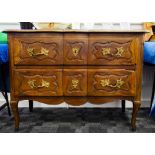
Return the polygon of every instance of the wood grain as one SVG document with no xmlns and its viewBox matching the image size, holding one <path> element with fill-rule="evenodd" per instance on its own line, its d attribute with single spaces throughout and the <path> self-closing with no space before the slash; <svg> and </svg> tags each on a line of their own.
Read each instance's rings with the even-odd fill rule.
<svg viewBox="0 0 155 155">
<path fill-rule="evenodd" d="M 141 103 L 142 66 L 143 58 L 143 35 L 145 31 L 141 30 L 129 31 L 89 30 L 51 30 L 53 31 L 45 30 L 9 30 L 8 33 L 9 51 L 10 73 L 11 95 L 11 105 L 15 120 L 15 129 L 19 128 L 19 123 L 18 102 L 22 100 L 33 100 L 52 105 L 53 104 L 59 104 L 63 102 L 75 106 L 83 105 L 87 102 L 94 104 L 102 104 L 108 102 L 119 100 L 129 100 L 133 102 L 133 110 L 131 122 L 132 128 L 136 129 L 136 116 Z"/>
</svg>

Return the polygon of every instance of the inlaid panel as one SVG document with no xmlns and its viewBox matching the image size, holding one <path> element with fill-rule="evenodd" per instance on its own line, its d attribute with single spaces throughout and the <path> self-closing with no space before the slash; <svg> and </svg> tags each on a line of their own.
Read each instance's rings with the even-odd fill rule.
<svg viewBox="0 0 155 155">
<path fill-rule="evenodd" d="M 41 69 L 18 69 L 14 71 L 15 75 L 14 74 L 16 80 L 15 81 L 15 94 L 21 96 L 62 96 L 62 70 L 60 69 L 45 69 L 47 70 Z"/>
<path fill-rule="evenodd" d="M 132 129 L 136 129 L 136 115 L 141 103 L 141 90 L 143 51 L 143 37 L 144 31 L 139 31 L 135 30 L 131 31 L 125 31 L 121 30 L 117 31 L 105 30 L 46 30 L 43 29 L 39 30 L 16 30 L 8 31 L 10 74 L 10 79 L 11 88 L 10 92 L 11 98 L 10 102 L 15 121 L 15 128 L 19 129 L 19 123 L 18 102 L 22 100 L 39 101 L 48 104 L 59 104 L 66 101 L 66 104 L 79 106 L 89 102 L 95 104 L 102 104 L 108 102 L 119 100 L 128 100 L 133 102 L 133 109 L 131 123 Z"/>
<path fill-rule="evenodd" d="M 87 70 L 85 69 L 64 69 L 63 74 L 63 90 L 64 96 L 86 96 L 87 94 Z"/>
<path fill-rule="evenodd" d="M 69 65 L 85 65 L 87 64 L 87 60 L 88 44 L 88 36 L 85 34 L 64 34 L 64 64 Z"/>
<path fill-rule="evenodd" d="M 14 38 L 13 42 L 14 50 L 14 63 L 17 65 L 52 65 L 63 64 L 63 35 L 61 34 L 50 34 L 46 35 L 46 37 L 41 36 L 40 37 L 38 33 L 37 35 L 33 35 L 30 37 L 26 36 L 26 37 L 18 35 L 18 36 Z"/>
<path fill-rule="evenodd" d="M 105 69 L 99 69 L 97 70 L 93 69 L 89 69 L 88 72 L 88 96 L 134 96 L 135 94 L 135 72 L 122 69 L 109 69 L 111 70 Z"/>
<path fill-rule="evenodd" d="M 88 60 L 88 64 L 101 65 L 132 65 L 136 64 L 136 62 L 135 57 L 138 52 L 137 49 L 137 40 L 136 36 L 126 36 L 122 37 L 121 35 L 114 36 L 116 35 L 111 36 L 92 34 L 89 38 L 89 47 Z"/>
</svg>

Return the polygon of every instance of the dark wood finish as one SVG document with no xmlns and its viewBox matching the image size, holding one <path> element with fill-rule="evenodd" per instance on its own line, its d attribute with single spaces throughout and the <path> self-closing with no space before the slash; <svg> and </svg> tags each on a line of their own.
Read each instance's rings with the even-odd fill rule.
<svg viewBox="0 0 155 155">
<path fill-rule="evenodd" d="M 144 31 L 114 31 L 92 30 L 94 31 L 86 30 L 57 30 L 53 31 L 41 30 L 26 30 L 22 31 L 16 30 L 18 31 L 8 31 L 9 35 L 9 51 L 11 82 L 11 105 L 15 121 L 15 127 L 18 128 L 19 126 L 18 101 L 23 100 L 37 101 L 49 104 L 58 104 L 65 102 L 68 104 L 77 106 L 82 105 L 88 102 L 95 104 L 101 104 L 117 100 L 128 100 L 133 102 L 133 110 L 131 122 L 132 128 L 136 129 L 136 116 L 141 103 L 141 90 L 142 72 L 143 50 L 143 35 Z M 33 48 L 32 56 L 27 55 L 27 48 Z M 55 56 L 52 56 L 53 50 L 58 52 Z M 44 48 L 49 51 L 44 50 L 40 48 Z"/>
<path fill-rule="evenodd" d="M 125 100 L 122 100 L 121 105 L 122 103 L 122 112 L 125 112 Z"/>
</svg>

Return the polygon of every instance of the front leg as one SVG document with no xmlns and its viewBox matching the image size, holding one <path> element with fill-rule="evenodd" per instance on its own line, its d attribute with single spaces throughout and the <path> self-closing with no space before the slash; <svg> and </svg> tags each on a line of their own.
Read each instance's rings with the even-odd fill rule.
<svg viewBox="0 0 155 155">
<path fill-rule="evenodd" d="M 18 130 L 19 128 L 19 123 L 20 119 L 18 109 L 18 101 L 11 101 L 11 106 L 14 118 L 15 122 L 15 130 Z"/>
<path fill-rule="evenodd" d="M 136 130 L 136 119 L 137 113 L 139 109 L 141 104 L 140 101 L 133 101 L 133 109 L 131 122 L 132 130 Z"/>
</svg>

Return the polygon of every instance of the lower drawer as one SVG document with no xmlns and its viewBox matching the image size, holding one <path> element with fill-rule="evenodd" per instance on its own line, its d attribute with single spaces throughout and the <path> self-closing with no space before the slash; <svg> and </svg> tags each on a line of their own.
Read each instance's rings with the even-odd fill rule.
<svg viewBox="0 0 155 155">
<path fill-rule="evenodd" d="M 14 72 L 14 89 L 15 95 L 20 96 L 135 96 L 136 94 L 136 79 L 135 72 L 130 70 L 120 69 L 62 69 L 16 69 Z"/>
<path fill-rule="evenodd" d="M 87 96 L 87 69 L 64 69 L 63 72 L 63 92 L 64 96 Z"/>
<path fill-rule="evenodd" d="M 135 73 L 136 72 L 123 69 L 89 69 L 88 72 L 88 96 L 135 96 L 136 90 L 135 84 L 136 80 L 135 77 Z"/>
<path fill-rule="evenodd" d="M 61 96 L 63 95 L 62 88 L 62 70 L 60 69 L 51 69 L 53 70 L 48 69 L 44 70 L 45 69 L 18 69 L 14 71 L 15 87 L 14 85 L 15 91 L 15 95 L 22 96 Z"/>
</svg>

